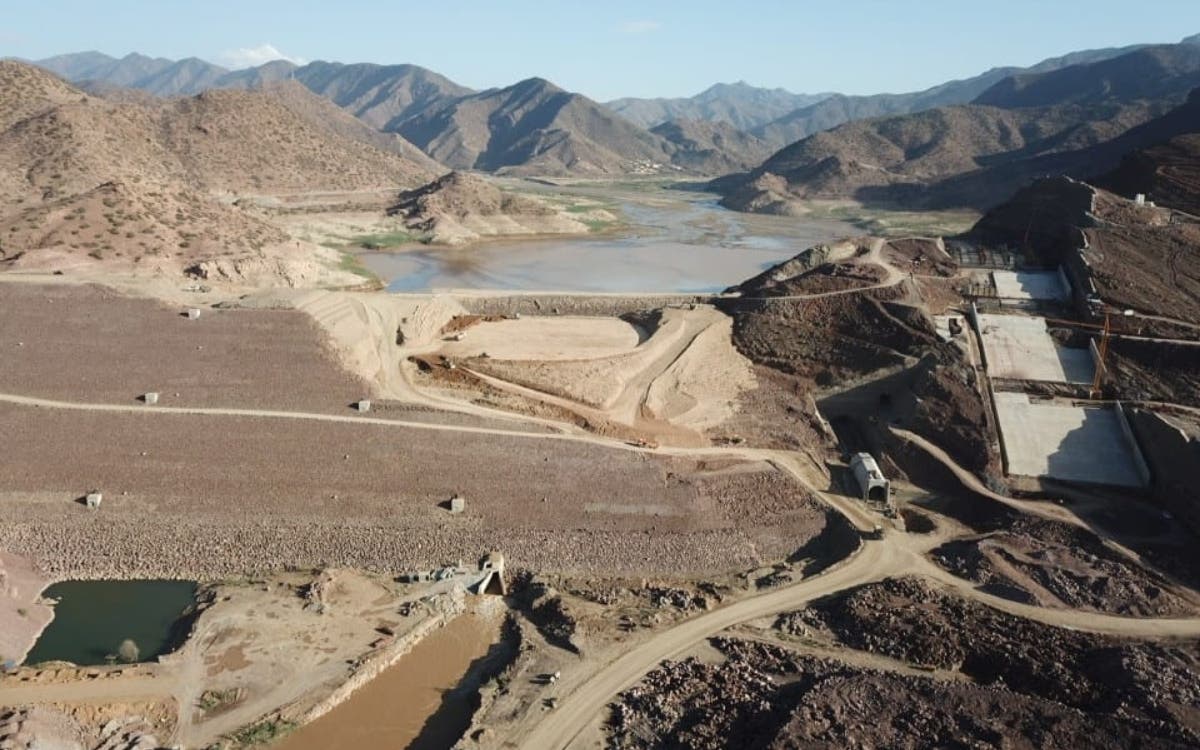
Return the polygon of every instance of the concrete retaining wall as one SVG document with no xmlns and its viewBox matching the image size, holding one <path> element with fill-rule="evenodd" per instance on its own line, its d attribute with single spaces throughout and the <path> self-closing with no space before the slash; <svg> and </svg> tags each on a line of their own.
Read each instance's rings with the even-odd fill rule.
<svg viewBox="0 0 1200 750">
<path fill-rule="evenodd" d="M 1129 422 L 1138 439 L 1152 475 L 1151 489 L 1154 500 L 1195 532 L 1200 534 L 1200 439 L 1189 434 L 1161 416 L 1145 409 L 1135 408 L 1128 410 Z"/>
<path fill-rule="evenodd" d="M 455 299 L 472 314 L 485 315 L 528 315 L 619 316 L 634 312 L 656 309 L 671 305 L 712 303 L 712 295 L 538 295 L 479 296 L 463 295 Z"/>
<path fill-rule="evenodd" d="M 1144 487 L 1151 487 L 1151 473 L 1145 459 L 1138 440 L 1132 429 L 1123 404 L 1118 401 L 1115 405 L 1115 410 L 1122 433 L 1130 449 L 1135 467 Z"/>
<path fill-rule="evenodd" d="M 1066 298 L 1071 298 L 1073 293 L 1073 287 L 1062 265 L 1058 265 L 1056 272 L 1064 294 Z"/>
</svg>

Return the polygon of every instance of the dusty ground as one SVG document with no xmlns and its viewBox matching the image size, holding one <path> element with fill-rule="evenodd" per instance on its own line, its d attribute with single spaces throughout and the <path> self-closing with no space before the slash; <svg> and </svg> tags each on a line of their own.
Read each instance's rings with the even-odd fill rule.
<svg viewBox="0 0 1200 750">
<path fill-rule="evenodd" d="M 28 560 L 0 549 L 0 665 L 21 662 L 37 636 L 53 618 L 53 612 L 39 597 L 49 583 Z"/>
<path fill-rule="evenodd" d="M 47 665 L 26 667 L 0 680 L 0 703 L 11 705 L 50 702 L 65 716 L 57 722 L 73 726 L 77 746 L 95 747 L 110 733 L 108 721 L 130 722 L 122 731 L 131 734 L 138 726 L 138 715 L 155 718 L 139 731 L 154 734 L 166 744 L 203 748 L 224 737 L 238 744 L 247 744 L 241 727 L 267 722 L 286 727 L 325 710 L 393 661 L 432 628 L 465 608 L 461 583 L 397 584 L 385 578 L 339 569 L 313 574 L 290 574 L 255 580 L 238 579 L 208 588 L 190 636 L 182 648 L 155 663 L 131 667 L 101 667 L 83 670 Z M 48 740 L 43 729 L 34 734 Z"/>
</svg>

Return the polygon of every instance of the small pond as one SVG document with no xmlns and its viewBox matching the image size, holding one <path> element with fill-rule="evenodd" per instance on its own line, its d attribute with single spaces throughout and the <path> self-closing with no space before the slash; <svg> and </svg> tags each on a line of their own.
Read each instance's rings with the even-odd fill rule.
<svg viewBox="0 0 1200 750">
<path fill-rule="evenodd" d="M 67 581 L 52 585 L 42 594 L 45 598 L 58 601 L 54 608 L 55 617 L 25 659 L 28 664 L 59 660 L 85 666 L 104 665 L 110 656 L 117 655 L 123 641 L 132 640 L 137 646 L 137 661 L 150 661 L 177 648 L 186 639 L 190 613 L 196 602 L 197 584 L 187 581 L 151 580 L 119 581 Z"/>
</svg>

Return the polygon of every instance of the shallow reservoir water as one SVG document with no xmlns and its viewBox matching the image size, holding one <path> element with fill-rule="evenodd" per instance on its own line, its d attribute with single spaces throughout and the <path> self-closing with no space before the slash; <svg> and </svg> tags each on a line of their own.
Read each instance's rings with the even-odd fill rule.
<svg viewBox="0 0 1200 750">
<path fill-rule="evenodd" d="M 186 615 L 196 602 L 196 583 L 185 581 L 151 580 L 118 581 L 98 580 L 94 581 L 67 581 L 51 585 L 42 596 L 59 601 L 54 607 L 54 619 L 40 637 L 26 659 L 28 664 L 57 660 L 67 661 L 83 666 L 102 665 L 110 655 L 116 655 L 122 642 L 128 638 L 138 646 L 138 661 L 150 661 L 177 648 L 187 636 Z"/>
<path fill-rule="evenodd" d="M 626 201 L 619 208 L 626 226 L 619 235 L 525 240 L 500 240 L 461 247 L 412 247 L 398 251 L 364 253 L 359 256 L 364 265 L 383 279 L 391 292 L 416 292 L 440 289 L 471 289 L 629 293 L 648 292 L 716 293 L 816 244 L 856 233 L 854 227 L 837 221 L 751 216 L 721 208 L 711 197 L 651 204 Z"/>
</svg>

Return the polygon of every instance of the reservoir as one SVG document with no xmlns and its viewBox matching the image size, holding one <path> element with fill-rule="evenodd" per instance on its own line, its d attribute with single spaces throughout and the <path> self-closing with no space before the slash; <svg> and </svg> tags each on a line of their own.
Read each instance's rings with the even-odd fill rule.
<svg viewBox="0 0 1200 750">
<path fill-rule="evenodd" d="M 42 634 L 24 661 L 29 664 L 60 660 L 83 666 L 104 665 L 110 656 L 116 656 L 123 641 L 130 639 L 137 645 L 138 661 L 150 661 L 177 648 L 187 636 L 187 615 L 196 602 L 197 584 L 187 581 L 151 580 L 117 581 L 68 581 L 51 585 L 42 596 L 59 602 L 54 607 L 54 619 Z"/>
<path fill-rule="evenodd" d="M 494 240 L 460 247 L 412 245 L 391 252 L 369 252 L 358 254 L 363 264 L 387 283 L 388 292 L 417 292 L 450 289 L 624 293 L 714 293 L 734 285 L 814 245 L 861 233 L 849 224 L 839 221 L 742 214 L 720 207 L 710 195 L 675 193 L 652 203 L 628 200 L 618 203 L 624 225 L 619 234 L 518 240 Z"/>
</svg>

